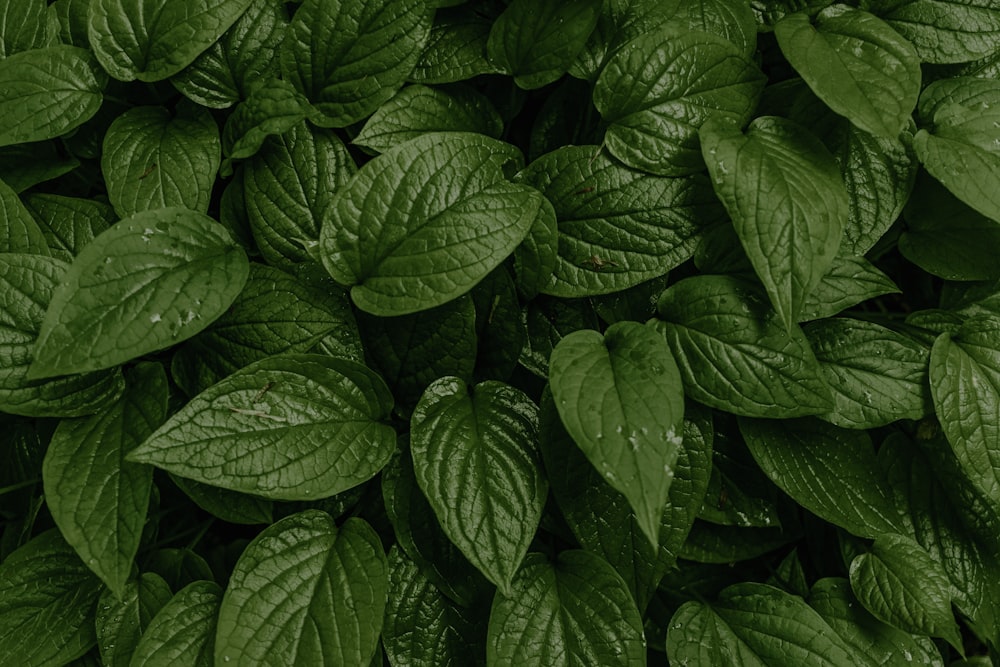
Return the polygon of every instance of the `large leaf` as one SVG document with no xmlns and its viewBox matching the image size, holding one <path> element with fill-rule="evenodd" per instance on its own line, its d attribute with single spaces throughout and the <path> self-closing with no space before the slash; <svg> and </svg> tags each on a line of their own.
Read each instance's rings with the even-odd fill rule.
<svg viewBox="0 0 1000 667">
<path fill-rule="evenodd" d="M 833 394 L 834 410 L 820 416 L 834 424 L 848 428 L 874 428 L 901 419 L 919 419 L 931 410 L 928 376 L 929 349 L 907 337 L 872 322 L 843 318 L 829 318 L 806 326 L 804 330 Z"/>
<path fill-rule="evenodd" d="M 203 330 L 228 308 L 246 282 L 248 263 L 245 253 L 219 224 L 202 214 L 180 208 L 164 208 L 137 214 L 105 231 L 79 253 L 53 294 L 34 348 L 34 359 L 28 376 L 40 378 L 112 367 L 139 356 L 171 346 Z"/>
<path fill-rule="evenodd" d="M 934 404 L 942 427 L 965 474 L 995 508 L 1000 508 L 1000 319 L 994 316 L 983 316 L 969 320 L 953 334 L 943 333 L 936 340 L 931 352 L 930 379 Z"/>
<path fill-rule="evenodd" d="M 996 52 L 997 39 L 1000 35 L 1000 8 L 991 0 L 873 0 L 867 4 L 872 12 L 880 16 L 904 37 L 913 43 L 922 60 L 933 63 L 953 63 L 969 61 Z"/>
<path fill-rule="evenodd" d="M 876 663 L 855 650 L 836 633 L 823 618 L 800 598 L 767 585 L 755 583 L 740 583 L 725 589 L 714 603 L 689 602 L 680 607 L 671 619 L 666 640 L 667 654 L 672 663 L 700 665 L 736 664 L 747 667 L 765 667 L 779 664 L 814 665 L 818 667 L 841 667 L 845 665 L 875 667 Z"/>
<path fill-rule="evenodd" d="M 684 395 L 680 374 L 669 347 L 653 327 L 631 322 L 619 322 L 609 327 L 604 336 L 592 330 L 574 332 L 561 340 L 552 352 L 549 376 L 556 407 L 568 432 L 593 465 L 612 487 L 624 494 L 635 513 L 639 526 L 654 547 L 659 545 L 659 531 L 683 438 Z"/>
<path fill-rule="evenodd" d="M 47 256 L 51 254 L 44 233 L 29 211 L 14 191 L 4 182 L 0 179 L 0 253 L 23 253 L 43 255 Z"/>
<path fill-rule="evenodd" d="M 571 550 L 561 552 L 554 563 L 539 554 L 529 555 L 514 581 L 510 595 L 498 594 L 494 600 L 490 618 L 487 651 L 487 664 L 499 667 L 569 667 L 577 665 L 591 665 L 637 667 L 645 664 L 646 653 L 641 619 L 626 585 L 614 570 L 600 558 L 586 551 Z"/>
<path fill-rule="evenodd" d="M 422 0 L 306 0 L 296 12 L 280 49 L 281 72 L 323 115 L 315 121 L 326 127 L 344 127 L 364 118 L 392 96 L 401 86 L 413 68 L 427 39 L 432 16 Z"/>
<path fill-rule="evenodd" d="M 356 167 L 344 144 L 333 132 L 314 128 L 303 121 L 281 135 L 269 137 L 253 158 L 246 163 L 244 173 L 245 204 L 254 240 L 268 263 L 293 273 L 302 263 L 313 259 L 310 251 L 316 244 L 320 231 L 320 211 L 328 197 L 342 187 L 355 172 Z"/>
<path fill-rule="evenodd" d="M 222 595 L 222 591 L 216 583 L 208 581 L 196 581 L 178 591 L 173 597 L 148 624 L 133 653 L 132 663 L 138 665 L 168 664 L 180 667 L 208 667 L 212 664 L 217 615 Z"/>
<path fill-rule="evenodd" d="M 597 146 L 566 146 L 539 158 L 518 175 L 518 180 L 539 189 L 554 206 L 558 224 L 558 257 L 551 280 L 540 287 L 544 293 L 567 297 L 581 296 L 620 291 L 661 275 L 685 261 L 692 255 L 702 229 L 724 215 L 707 180 L 699 176 L 680 178 L 657 177 L 633 170 L 604 155 Z"/>
<path fill-rule="evenodd" d="M 215 644 L 215 664 L 250 665 L 269 664 L 367 665 L 374 655 L 382 626 L 388 583 L 388 565 L 380 540 L 369 524 L 353 517 L 338 528 L 328 514 L 310 509 L 282 520 L 264 530 L 248 545 L 236 565 L 220 606 Z"/>
<path fill-rule="evenodd" d="M 525 89 L 539 88 L 558 79 L 569 69 L 597 24 L 601 0 L 553 0 L 541 4 L 533 0 L 513 0 L 493 24 L 487 44 L 488 57 L 499 69 L 513 76 L 516 84 Z"/>
<path fill-rule="evenodd" d="M 523 392 L 500 382 L 489 381 L 470 387 L 458 378 L 444 377 L 430 385 L 415 408 L 411 422 L 411 451 L 417 480 L 436 514 L 444 531 L 469 560 L 503 591 L 510 591 L 511 582 L 536 532 L 547 494 L 547 483 L 542 475 L 537 442 L 537 407 Z"/>
<path fill-rule="evenodd" d="M 714 118 L 701 129 L 702 150 L 717 193 L 731 216 L 738 236 L 781 319 L 789 329 L 797 319 L 806 298 L 821 280 L 837 254 L 848 213 L 848 197 L 836 163 L 819 140 L 798 124 L 776 117 L 761 117 L 754 121 L 745 135 L 730 121 Z"/>
<path fill-rule="evenodd" d="M 395 431 L 383 422 L 392 410 L 392 398 L 380 377 L 356 361 L 321 355 L 283 355 L 266 358 L 242 369 L 196 396 L 128 456 L 129 461 L 153 464 L 178 475 L 223 488 L 280 500 L 302 500 L 328 497 L 367 481 L 386 464 L 395 446 Z"/>
<path fill-rule="evenodd" d="M 662 328 L 675 355 L 683 378 L 686 395 L 707 405 L 745 416 L 783 418 L 827 412 L 832 408 L 832 398 L 821 371 L 805 337 L 797 326 L 788 332 L 760 290 L 753 284 L 733 277 L 704 275 L 682 280 L 663 293 L 658 303 Z"/>
<path fill-rule="evenodd" d="M 88 25 L 90 45 L 102 66 L 112 76 L 121 80 L 159 81 L 175 74 L 191 63 L 198 55 L 212 45 L 240 16 L 253 0 L 93 0 L 90 5 Z"/>
<path fill-rule="evenodd" d="M 0 130 L 0 146 L 32 142 L 59 136 L 79 126 L 91 118 L 101 106 L 103 100 L 102 91 L 106 77 L 98 73 L 89 53 L 77 47 L 62 45 L 22 52 L 0 60 L 0 115 L 4 120 Z"/>
<path fill-rule="evenodd" d="M 871 440 L 866 432 L 845 430 L 814 419 L 782 421 L 740 419 L 740 429 L 754 458 L 771 480 L 800 504 L 815 514 L 859 536 L 871 538 L 884 533 L 898 532 L 902 521 L 893 502 L 886 480 L 880 474 Z"/>
<path fill-rule="evenodd" d="M 6 662 L 19 665 L 64 665 L 83 655 L 95 644 L 94 614 L 101 584 L 62 538 L 57 530 L 53 529 L 40 535 L 12 553 L 0 565 L 0 654 Z"/>
<path fill-rule="evenodd" d="M 701 171 L 704 165 L 698 143 L 698 129 L 711 116 L 722 116 L 742 126 L 749 120 L 763 88 L 765 79 L 761 71 L 728 40 L 708 33 L 686 31 L 658 30 L 643 35 L 622 46 L 609 60 L 594 87 L 594 102 L 608 126 L 605 142 L 610 152 L 630 166 L 662 175 L 675 176 Z"/>
<path fill-rule="evenodd" d="M 173 596 L 168 584 L 157 574 L 145 571 L 125 586 L 120 594 L 112 593 L 110 589 L 105 589 L 98 601 L 95 623 L 101 662 L 105 667 L 128 667 L 139 639 L 152 619 Z"/>
<path fill-rule="evenodd" d="M 963 643 L 951 609 L 951 585 L 946 574 L 924 549 L 910 538 L 895 534 L 886 534 L 876 538 L 871 552 L 860 555 L 850 565 L 850 581 L 854 593 L 868 611 L 884 622 L 911 633 L 942 637 L 958 650 L 962 650 Z"/>
<path fill-rule="evenodd" d="M 17 0 L 5 4 L 0 10 L 0 58 L 6 58 L 16 53 L 45 47 L 58 40 L 58 25 L 53 25 L 55 17 L 54 8 L 50 8 L 45 0 Z"/>
<path fill-rule="evenodd" d="M 165 107 L 148 106 L 133 108 L 114 120 L 105 135 L 102 154 L 102 169 L 107 185 L 109 198 L 119 216 L 124 217 L 147 210 L 172 206 L 183 207 L 204 213 L 208 210 L 221 152 L 218 127 L 208 110 L 188 104 L 181 104 L 175 116 Z"/>
<path fill-rule="evenodd" d="M 877 17 L 865 11 L 841 5 L 835 5 L 822 11 L 813 19 L 803 12 L 788 15 L 775 25 L 775 34 L 783 54 L 823 102 L 866 132 L 895 139 L 908 122 L 920 91 L 921 74 L 919 58 L 912 44 Z"/>
<path fill-rule="evenodd" d="M 142 364 L 126 372 L 126 390 L 121 399 L 92 417 L 76 420 L 64 420 L 57 427 L 47 450 L 42 471 L 47 505 L 62 534 L 84 561 L 119 598 L 130 576 L 141 539 L 152 485 L 152 468 L 125 462 L 124 457 L 155 430 L 166 419 L 168 394 L 167 378 L 160 365 Z"/>
<path fill-rule="evenodd" d="M 506 258 L 527 235 L 543 199 L 535 189 L 503 181 L 504 167 L 521 159 L 514 147 L 481 135 L 462 133 L 428 133 L 389 151 L 367 163 L 331 201 L 325 213 L 320 242 L 324 265 L 337 282 L 349 286 L 356 306 L 375 315 L 388 316 L 408 314 L 440 305 L 468 291 Z"/>
<path fill-rule="evenodd" d="M 0 410 L 8 413 L 40 417 L 45 416 L 74 417 L 92 414 L 116 399 L 121 394 L 124 384 L 119 369 L 40 380 L 28 380 L 33 348 L 47 308 L 66 271 L 66 265 L 55 259 L 38 255 L 14 254 L 0 254 Z"/>
</svg>

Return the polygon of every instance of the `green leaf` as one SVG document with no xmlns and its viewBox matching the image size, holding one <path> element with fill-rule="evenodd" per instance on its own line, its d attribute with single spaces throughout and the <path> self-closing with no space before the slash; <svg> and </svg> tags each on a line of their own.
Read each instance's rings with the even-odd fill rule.
<svg viewBox="0 0 1000 667">
<path fill-rule="evenodd" d="M 844 318 L 830 318 L 805 326 L 805 333 L 833 394 L 834 410 L 819 416 L 836 425 L 848 428 L 876 428 L 900 419 L 919 419 L 932 410 L 928 380 L 929 349 L 910 338 L 874 323 Z"/>
<path fill-rule="evenodd" d="M 542 295 L 529 302 L 523 316 L 526 320 L 527 340 L 519 359 L 520 364 L 534 374 L 543 379 L 547 379 L 549 374 L 549 360 L 553 349 L 563 337 L 576 330 L 600 328 L 600 321 L 589 299 L 557 299 Z"/>
<path fill-rule="evenodd" d="M 148 624 L 132 655 L 132 664 L 139 665 L 170 664 L 179 667 L 211 667 L 214 650 L 214 641 L 216 629 L 216 619 L 223 592 L 216 583 L 208 581 L 195 581 L 177 592 Z"/>
<path fill-rule="evenodd" d="M 283 38 L 288 21 L 284 4 L 278 0 L 251 0 L 247 9 L 225 33 L 187 67 L 171 78 L 171 83 L 187 97 L 200 105 L 211 108 L 227 108 L 247 97 L 252 87 L 257 82 L 278 75 L 278 48 Z"/>
<path fill-rule="evenodd" d="M 555 0 L 539 4 L 533 0 L 513 0 L 493 24 L 487 44 L 489 60 L 501 70 L 513 76 L 516 84 L 523 89 L 536 89 L 553 82 L 562 76 L 571 66 L 596 26 L 601 5 L 601 0 Z"/>
<path fill-rule="evenodd" d="M 538 667 L 582 665 L 622 666 L 635 667 L 645 664 L 646 650 L 640 616 L 625 584 L 612 567 L 595 555 L 581 550 L 562 551 L 555 562 L 549 562 L 539 554 L 529 555 L 514 581 L 510 595 L 498 594 L 494 600 L 489 623 L 487 651 L 487 664 L 497 666 Z"/>
<path fill-rule="evenodd" d="M 798 317 L 799 323 L 833 316 L 850 307 L 870 299 L 887 294 L 900 293 L 899 289 L 888 276 L 862 257 L 849 257 L 837 255 L 830 267 L 806 298 Z"/>
<path fill-rule="evenodd" d="M 66 262 L 71 262 L 81 249 L 109 227 L 116 219 L 113 208 L 109 205 L 101 201 L 41 193 L 30 193 L 25 199 L 25 204 L 37 221 L 52 256 Z"/>
<path fill-rule="evenodd" d="M 239 104 L 228 118 L 222 134 L 222 149 L 227 158 L 220 172 L 224 177 L 232 171 L 232 160 L 249 158 L 260 150 L 268 136 L 284 134 L 313 114 L 309 102 L 287 82 L 274 78 L 261 83 L 253 88 L 246 100 Z"/>
<path fill-rule="evenodd" d="M 563 338 L 552 352 L 549 376 L 555 403 L 564 426 L 587 457 L 612 487 L 624 494 L 635 513 L 639 526 L 654 547 L 659 544 L 659 530 L 683 440 L 684 395 L 679 371 L 669 348 L 655 329 L 633 322 L 620 322 L 610 326 L 603 337 L 597 331 L 577 331 Z"/>
<path fill-rule="evenodd" d="M 156 574 L 145 572 L 127 585 L 121 593 L 113 593 L 106 588 L 99 599 L 95 625 L 102 664 L 108 667 L 128 667 L 137 644 L 152 619 L 172 597 L 172 592 L 163 578 Z"/>
<path fill-rule="evenodd" d="M 32 351 L 45 315 L 45 310 L 66 273 L 66 266 L 57 260 L 39 255 L 0 254 L 0 372 L 0 410 L 8 413 L 40 417 L 44 416 L 75 417 L 92 414 L 117 399 L 125 386 L 119 369 L 42 380 L 29 380 L 29 366 L 32 362 Z"/>
<path fill-rule="evenodd" d="M 258 153 L 244 165 L 244 184 L 246 209 L 254 239 L 266 263 L 294 273 L 303 262 L 314 261 L 310 251 L 316 245 L 320 230 L 320 210 L 329 196 L 344 186 L 357 169 L 343 142 L 332 132 L 314 128 L 302 121 L 282 135 L 267 138 Z"/>
<path fill-rule="evenodd" d="M 757 23 L 750 5 L 743 2 L 731 2 L 727 0 L 687 0 L 680 3 L 679 10 L 674 20 L 687 24 L 690 30 L 697 30 L 720 35 L 738 47 L 743 55 L 751 58 L 756 50 L 757 36 Z M 649 4 L 656 4 L 656 0 L 644 0 Z"/>
<path fill-rule="evenodd" d="M 903 256 L 925 271 L 947 280 L 967 281 L 1000 279 L 1000 267 L 996 260 L 996 248 L 1000 247 L 1000 224 L 980 214 L 951 195 L 941 184 L 925 176 L 918 180 L 918 184 L 905 209 L 906 226 L 899 239 L 899 249 Z"/>
<path fill-rule="evenodd" d="M 967 321 L 955 334 L 943 333 L 936 340 L 931 352 L 930 369 L 931 392 L 940 423 L 965 475 L 995 508 L 1000 508 L 1000 317 L 982 316 Z"/>
<path fill-rule="evenodd" d="M 51 254 L 45 237 L 40 227 L 18 196 L 6 183 L 0 180 L 0 253 L 21 253 L 42 255 L 47 256 Z"/>
<path fill-rule="evenodd" d="M 207 212 L 216 175 L 221 158 L 219 134 L 215 121 L 207 110 L 188 104 L 181 104 L 173 117 L 167 108 L 151 106 L 133 108 L 115 119 L 104 138 L 101 166 L 107 183 L 109 198 L 119 216 L 124 217 L 147 210 L 172 206 L 183 207 L 203 213 Z"/>
<path fill-rule="evenodd" d="M 112 77 L 125 81 L 139 80 L 149 82 L 167 79 L 183 69 L 221 37 L 249 6 L 253 0 L 93 0 L 90 7 L 88 24 L 90 44 L 100 64 Z"/>
<path fill-rule="evenodd" d="M 487 60 L 487 43 L 492 25 L 492 20 L 465 6 L 437 11 L 423 50 L 409 76 L 409 80 L 429 84 L 462 81 L 483 74 L 495 73 L 498 69 Z"/>
<path fill-rule="evenodd" d="M 889 138 L 896 138 L 908 123 L 920 92 L 921 75 L 919 58 L 913 45 L 880 19 L 864 10 L 835 5 L 822 10 L 813 20 L 803 12 L 788 15 L 775 25 L 774 31 L 782 52 L 819 98 L 835 112 L 844 116 L 863 131 Z"/>
<path fill-rule="evenodd" d="M 0 117 L 5 119 L 0 131 L 0 146 L 5 146 L 48 139 L 62 135 L 76 128 L 91 118 L 101 106 L 103 100 L 102 91 L 106 78 L 96 70 L 96 65 L 88 52 L 77 47 L 62 45 L 21 52 L 0 60 L 0 88 L 4 93 L 0 98 Z"/>
<path fill-rule="evenodd" d="M 80 560 L 71 547 L 65 543 L 56 529 L 43 533 L 9 555 L 0 565 L 0 656 L 10 663 L 20 665 L 63 665 L 83 655 L 95 644 L 94 613 L 101 586 L 100 582 Z"/>
<path fill-rule="evenodd" d="M 880 620 L 907 632 L 943 638 L 958 651 L 962 652 L 963 643 L 951 609 L 951 585 L 945 573 L 923 548 L 910 538 L 895 534 L 885 534 L 876 538 L 871 552 L 860 555 L 853 560 L 850 567 L 850 580 L 852 589 L 865 608 Z"/>
<path fill-rule="evenodd" d="M 247 283 L 228 309 L 204 331 L 185 342 L 175 351 L 171 365 L 171 373 L 175 382 L 191 397 L 239 369 L 267 357 L 288 352 L 308 352 L 327 335 L 334 334 L 344 342 L 344 351 L 359 345 L 357 327 L 346 296 L 334 290 L 326 291 L 317 286 L 309 285 L 278 269 L 251 262 Z"/>
<path fill-rule="evenodd" d="M 747 527 L 716 524 L 700 520 L 696 520 L 678 555 L 680 559 L 708 564 L 728 564 L 755 559 L 798 540 L 803 536 L 800 529 L 786 527 Z"/>
<path fill-rule="evenodd" d="M 421 573 L 420 568 L 399 549 L 394 547 L 388 557 L 389 569 L 388 599 L 382 637 L 382 642 L 391 664 L 397 667 L 445 667 L 476 664 L 482 649 L 470 641 L 475 630 L 473 619 L 467 618 L 467 610 L 456 607 Z"/>
<path fill-rule="evenodd" d="M 737 664 L 748 667 L 762 667 L 779 664 L 794 664 L 836 667 L 855 665 L 874 667 L 875 663 L 862 653 L 858 653 L 831 628 L 822 617 L 800 598 L 763 584 L 749 582 L 734 585 L 724 590 L 715 603 L 689 602 L 680 607 L 671 619 L 666 639 L 666 650 L 671 663 L 700 665 Z"/>
<path fill-rule="evenodd" d="M 513 146 L 479 135 L 467 133 L 427 133 L 371 160 L 332 198 L 325 212 L 320 241 L 324 265 L 338 283 L 351 287 L 352 300 L 362 310 L 380 316 L 404 315 L 434 307 L 464 294 L 509 256 L 527 234 L 543 199 L 535 189 L 503 181 L 503 168 L 521 158 Z"/>
<path fill-rule="evenodd" d="M 733 277 L 702 275 L 682 280 L 663 293 L 658 303 L 662 329 L 678 362 L 686 395 L 704 404 L 741 415 L 774 418 L 784 418 L 828 412 L 833 406 L 830 390 L 822 378 L 822 371 L 800 329 L 795 325 L 789 333 L 760 290 L 753 284 Z"/>
<path fill-rule="evenodd" d="M 62 534 L 84 561 L 119 599 L 123 594 L 141 540 L 152 484 L 152 468 L 124 462 L 124 457 L 154 431 L 166 419 L 168 394 L 167 378 L 160 365 L 142 364 L 126 371 L 126 391 L 119 400 L 94 416 L 77 420 L 64 420 L 58 425 L 47 450 L 42 471 L 47 505 Z"/>
<path fill-rule="evenodd" d="M 323 115 L 314 121 L 325 127 L 345 127 L 366 117 L 396 93 L 412 70 L 428 37 L 432 14 L 421 0 L 306 0 L 295 13 L 280 50 L 280 60 L 283 77 L 294 85 Z"/>
<path fill-rule="evenodd" d="M 264 359 L 238 371 L 195 397 L 127 457 L 131 461 L 153 464 L 175 474 L 218 487 L 280 500 L 323 499 L 367 481 L 385 465 L 395 446 L 395 431 L 383 422 L 392 410 L 392 398 L 380 377 L 356 361 L 318 355 L 282 355 Z"/>
<path fill-rule="evenodd" d="M 730 42 L 720 37 L 706 33 L 666 29 L 647 33 L 625 44 L 610 58 L 594 87 L 593 100 L 608 127 L 604 142 L 611 153 L 630 166 L 665 176 L 678 176 L 700 171 L 704 164 L 698 142 L 698 128 L 712 116 L 722 116 L 742 126 L 750 119 L 766 80 L 759 69 Z"/>
<path fill-rule="evenodd" d="M 75 157 L 64 154 L 57 147 L 56 140 L 11 145 L 0 148 L 0 179 L 4 180 L 16 193 L 21 193 L 36 185 L 59 177 L 71 172 L 80 166 L 80 162 Z"/>
<path fill-rule="evenodd" d="M 522 299 L 529 300 L 538 296 L 543 287 L 549 283 L 558 260 L 558 225 L 555 212 L 548 198 L 543 198 L 535 220 L 532 224 L 526 237 L 515 250 L 513 256 L 513 265 L 516 278 L 516 288 Z"/>
<path fill-rule="evenodd" d="M 1000 123 L 1000 81 L 975 78 L 958 77 L 934 82 L 925 88 L 920 98 L 919 116 L 925 128 L 917 132 L 913 142 L 914 149 L 925 169 L 957 197 L 975 210 L 992 219 L 1000 221 L 1000 195 L 997 187 L 1000 182 L 1000 146 L 995 143 L 998 135 L 996 123 Z"/>
<path fill-rule="evenodd" d="M 58 41 L 58 25 L 54 35 L 52 30 L 54 13 L 44 0 L 13 0 L 0 9 L 0 60 L 19 52 L 46 47 Z"/>
<path fill-rule="evenodd" d="M 411 451 L 417 480 L 447 535 L 470 561 L 502 590 L 507 591 L 537 529 L 547 494 L 547 483 L 542 475 L 537 442 L 537 407 L 523 392 L 501 382 L 489 381 L 471 387 L 457 377 L 443 377 L 429 386 L 416 406 L 411 421 Z"/>
<path fill-rule="evenodd" d="M 577 59 L 569 70 L 572 75 L 583 79 L 594 80 L 606 64 L 609 57 L 624 44 L 642 35 L 659 29 L 668 21 L 679 18 L 678 14 L 685 10 L 680 0 L 609 0 L 602 4 L 596 27 Z"/>
<path fill-rule="evenodd" d="M 539 158 L 518 175 L 518 180 L 539 189 L 553 205 L 558 223 L 558 256 L 552 280 L 541 288 L 544 293 L 567 297 L 617 292 L 662 275 L 691 257 L 701 232 L 708 224 L 725 216 L 707 180 L 700 176 L 681 178 L 662 178 L 633 170 L 604 155 L 597 146 L 566 146 Z"/>
<path fill-rule="evenodd" d="M 871 11 L 879 16 L 914 45 L 922 60 L 931 63 L 953 63 L 969 61 L 995 52 L 997 40 L 1000 35 L 1000 9 L 990 0 L 871 0 L 868 4 Z"/>
<path fill-rule="evenodd" d="M 771 480 L 801 505 L 818 516 L 861 537 L 871 538 L 885 533 L 898 532 L 901 520 L 884 477 L 880 474 L 871 440 L 866 432 L 845 430 L 814 419 L 805 419 L 782 421 L 740 419 L 740 430 L 754 459 Z"/>
<path fill-rule="evenodd" d="M 144 571 L 157 573 L 165 580 L 172 590 L 179 590 L 191 583 L 201 580 L 213 581 L 214 576 L 208 563 L 199 555 L 189 548 L 164 548 L 151 551 L 144 563 Z"/>
<path fill-rule="evenodd" d="M 388 564 L 379 538 L 369 525 L 361 519 L 351 518 L 338 528 L 326 513 L 310 510 L 285 518 L 261 532 L 247 547 L 237 563 L 220 606 L 215 644 L 215 664 L 251 665 L 265 663 L 367 665 L 375 653 L 382 626 L 388 586 Z"/>
<path fill-rule="evenodd" d="M 659 543 L 655 548 L 644 535 L 630 506 L 624 497 L 605 482 L 562 426 L 550 392 L 544 392 L 540 416 L 540 444 L 553 494 L 566 521 L 583 548 L 602 557 L 613 566 L 626 583 L 640 611 L 646 609 L 660 580 L 675 563 L 682 544 L 686 539 L 705 494 L 712 462 L 713 431 L 710 411 L 695 404 L 686 405 L 682 444 L 675 466 L 677 473 L 670 487 L 667 503 L 660 520 Z"/>
<path fill-rule="evenodd" d="M 495 379 L 505 381 L 512 377 L 527 339 L 526 327 L 522 317 L 523 310 L 511 272 L 503 265 L 492 272 L 470 292 L 476 309 L 476 332 L 478 344 L 476 359 L 475 376 L 477 380 Z"/>
<path fill-rule="evenodd" d="M 171 474 L 170 480 L 196 505 L 210 514 L 229 523 L 246 525 L 273 524 L 273 502 L 267 499 L 214 486 Z"/>
<path fill-rule="evenodd" d="M 34 360 L 28 375 L 34 379 L 112 367 L 142 355 L 168 347 L 201 331 L 229 307 L 245 283 L 248 270 L 247 256 L 218 223 L 202 214 L 181 208 L 166 208 L 137 214 L 120 222 L 100 235 L 80 252 L 54 292 L 34 348 Z"/>
<path fill-rule="evenodd" d="M 421 85 L 411 85 L 402 89 L 392 98 L 383 104 L 370 116 L 352 143 L 379 152 L 386 152 L 395 146 L 428 132 L 449 131 L 461 131 L 476 132 L 498 139 L 503 131 L 503 123 L 499 114 L 486 97 L 472 89 L 463 87 L 433 88 Z"/>
<path fill-rule="evenodd" d="M 848 198 L 836 163 L 819 140 L 798 124 L 776 117 L 761 117 L 754 120 L 745 136 L 732 122 L 719 118 L 706 123 L 701 130 L 702 150 L 718 194 L 730 215 L 738 235 L 780 318 L 790 330 L 802 309 L 806 298 L 830 267 L 839 248 L 844 224 L 848 216 Z"/>
<path fill-rule="evenodd" d="M 397 403 L 397 408 L 406 414 L 414 407 L 429 384 L 444 376 L 456 376 L 466 381 L 472 381 L 478 342 L 475 307 L 471 298 L 464 296 L 429 310 L 404 316 L 381 318 L 359 312 L 358 321 L 371 365 L 385 380 Z"/>
<path fill-rule="evenodd" d="M 874 617 L 858 602 L 850 588 L 850 584 L 845 578 L 822 578 L 814 584 L 808 596 L 808 604 L 818 612 L 837 634 L 841 637 L 856 651 L 873 659 L 880 665 L 891 665 L 901 667 L 909 663 L 924 665 L 928 667 L 945 667 L 940 654 L 931 640 L 923 636 L 914 636 L 884 623 Z"/>
</svg>

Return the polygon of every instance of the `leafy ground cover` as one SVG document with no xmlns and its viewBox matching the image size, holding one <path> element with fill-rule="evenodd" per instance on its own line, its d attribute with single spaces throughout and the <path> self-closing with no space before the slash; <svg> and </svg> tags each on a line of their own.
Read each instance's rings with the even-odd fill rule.
<svg viewBox="0 0 1000 667">
<path fill-rule="evenodd" d="M 0 12 L 0 665 L 630 666 L 648 665 L 992 665 L 1000 642 L 1000 5 L 993 0 L 665 0 L 55 0 L 8 0 Z"/>
</svg>

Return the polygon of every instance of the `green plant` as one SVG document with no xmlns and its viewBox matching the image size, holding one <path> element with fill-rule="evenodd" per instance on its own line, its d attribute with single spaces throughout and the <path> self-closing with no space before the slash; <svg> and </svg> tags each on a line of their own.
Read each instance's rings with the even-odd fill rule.
<svg viewBox="0 0 1000 667">
<path fill-rule="evenodd" d="M 9 0 L 0 11 L 0 665 L 227 665 L 767 665 L 989 664 L 1000 644 L 1000 4 L 989 0 L 797 0 L 303 0 Z"/>
</svg>

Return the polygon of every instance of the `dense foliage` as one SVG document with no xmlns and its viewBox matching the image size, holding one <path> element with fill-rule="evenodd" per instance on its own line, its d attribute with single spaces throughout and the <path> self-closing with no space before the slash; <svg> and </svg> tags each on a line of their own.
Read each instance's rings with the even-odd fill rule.
<svg viewBox="0 0 1000 667">
<path fill-rule="evenodd" d="M 629 666 L 994 664 L 1000 633 L 1000 1 L 985 0 L 383 0 L 6 0 L 0 13 L 0 665 L 23 665 Z"/>
</svg>

